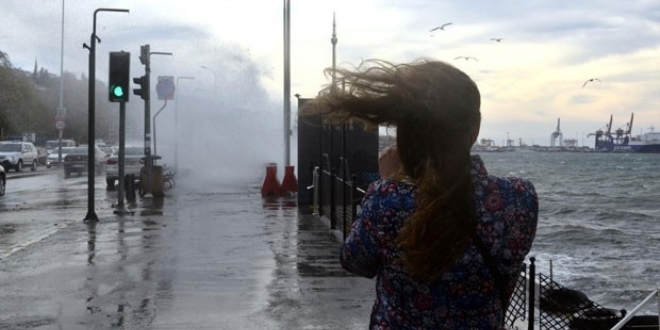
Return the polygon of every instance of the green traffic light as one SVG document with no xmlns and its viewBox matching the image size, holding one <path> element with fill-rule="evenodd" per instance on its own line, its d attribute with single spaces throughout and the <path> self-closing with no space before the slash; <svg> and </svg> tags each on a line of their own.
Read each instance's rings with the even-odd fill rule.
<svg viewBox="0 0 660 330">
<path fill-rule="evenodd" d="M 124 94 L 123 88 L 120 86 L 115 86 L 112 88 L 112 92 L 115 97 L 121 98 Z"/>
</svg>

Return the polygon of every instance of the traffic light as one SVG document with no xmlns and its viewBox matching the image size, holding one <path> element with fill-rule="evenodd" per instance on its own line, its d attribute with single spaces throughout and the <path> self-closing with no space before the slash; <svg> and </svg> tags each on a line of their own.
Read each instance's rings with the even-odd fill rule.
<svg viewBox="0 0 660 330">
<path fill-rule="evenodd" d="M 133 82 L 139 85 L 142 88 L 136 89 L 134 89 L 133 92 L 135 95 L 139 95 L 142 99 L 147 100 L 149 100 L 149 76 L 145 75 L 138 78 L 133 78 Z"/>
<path fill-rule="evenodd" d="M 127 102 L 129 99 L 129 92 L 128 94 L 129 87 L 130 65 L 130 53 L 122 51 L 120 52 L 110 52 L 109 61 L 109 102 Z"/>
</svg>

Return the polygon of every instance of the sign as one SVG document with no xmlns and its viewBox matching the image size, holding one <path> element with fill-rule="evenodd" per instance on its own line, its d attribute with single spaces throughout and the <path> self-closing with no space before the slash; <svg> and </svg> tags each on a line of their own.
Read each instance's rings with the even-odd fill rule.
<svg viewBox="0 0 660 330">
<path fill-rule="evenodd" d="M 58 107 L 56 110 L 55 120 L 57 121 L 61 121 L 65 120 L 66 116 L 66 109 L 62 107 L 63 108 Z"/>
<path fill-rule="evenodd" d="M 61 130 L 65 128 L 65 122 L 62 120 L 57 120 L 55 123 L 55 125 L 56 129 Z"/>
<path fill-rule="evenodd" d="M 170 100 L 174 99 L 175 86 L 174 83 L 174 76 L 158 76 L 158 82 L 156 86 L 156 90 L 159 100 Z"/>
</svg>

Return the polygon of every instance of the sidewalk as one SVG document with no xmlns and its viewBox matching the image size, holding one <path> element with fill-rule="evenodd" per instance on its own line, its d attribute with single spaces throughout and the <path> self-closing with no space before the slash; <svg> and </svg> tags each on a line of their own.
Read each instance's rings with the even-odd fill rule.
<svg viewBox="0 0 660 330">
<path fill-rule="evenodd" d="M 299 215 L 294 199 L 263 200 L 257 192 L 223 191 L 212 189 L 178 187 L 167 192 L 165 199 L 139 198 L 136 205 L 127 207 L 134 215 L 116 216 L 113 212 L 111 196 L 97 203 L 98 224 L 87 224 L 78 221 L 82 208 L 72 207 L 64 228 L 0 261 L 0 329 L 292 329 L 366 329 L 374 296 L 372 280 L 352 276 L 343 270 L 338 263 L 339 242 L 320 218 Z"/>
</svg>

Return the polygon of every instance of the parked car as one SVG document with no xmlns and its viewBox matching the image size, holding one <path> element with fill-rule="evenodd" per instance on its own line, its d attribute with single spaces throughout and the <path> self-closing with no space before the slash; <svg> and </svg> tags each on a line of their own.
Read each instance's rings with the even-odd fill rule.
<svg viewBox="0 0 660 330">
<path fill-rule="evenodd" d="M 73 172 L 79 176 L 88 171 L 88 146 L 79 146 L 77 147 L 72 147 L 63 158 L 63 163 L 64 177 L 69 178 Z M 105 153 L 97 146 L 95 148 L 95 175 L 101 175 L 105 169 L 106 157 Z"/>
<path fill-rule="evenodd" d="M 46 163 L 47 168 L 50 168 L 51 166 L 60 165 L 59 150 L 59 148 L 56 148 L 47 156 Z M 62 160 L 64 159 L 67 154 L 73 147 L 62 147 Z"/>
<path fill-rule="evenodd" d="M 50 155 L 54 150 L 58 150 L 60 145 L 63 147 L 74 147 L 77 145 L 75 141 L 71 139 L 62 139 L 61 142 L 58 138 L 57 140 L 50 140 L 46 141 L 46 149 Z"/>
<path fill-rule="evenodd" d="M 139 178 L 140 175 L 140 171 L 143 166 L 143 160 L 145 153 L 144 147 L 125 147 L 124 154 L 124 174 L 127 175 L 132 174 Z M 119 177 L 118 173 L 119 169 L 118 163 L 119 155 L 118 149 L 114 154 L 107 159 L 106 166 L 106 183 L 109 188 L 115 187 L 114 186 Z"/>
<path fill-rule="evenodd" d="M 2 196 L 5 194 L 6 184 L 6 175 L 4 167 L 0 165 L 0 196 Z"/>
<path fill-rule="evenodd" d="M 106 145 L 99 145 L 99 148 L 106 154 L 106 158 L 108 158 L 117 152 L 117 147 Z"/>
<path fill-rule="evenodd" d="M 6 170 L 13 169 L 17 172 L 21 172 L 24 165 L 30 165 L 32 171 L 36 171 L 38 164 L 38 152 L 35 146 L 30 142 L 13 141 L 9 142 L 4 142 L 0 144 L 0 163 Z"/>
</svg>

